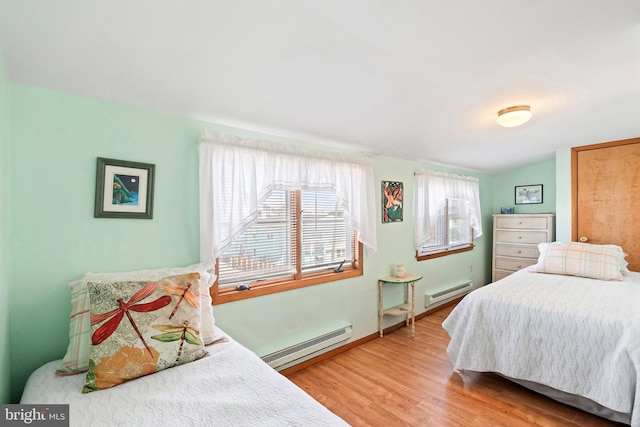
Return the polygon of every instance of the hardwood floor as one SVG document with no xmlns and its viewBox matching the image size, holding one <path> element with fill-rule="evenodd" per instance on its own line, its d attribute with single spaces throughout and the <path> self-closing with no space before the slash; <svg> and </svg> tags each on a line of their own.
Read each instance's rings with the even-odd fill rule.
<svg viewBox="0 0 640 427">
<path fill-rule="evenodd" d="M 440 325 L 454 306 L 450 306 L 416 321 L 416 337 L 411 340 L 409 328 L 403 328 L 291 374 L 287 377 L 352 426 L 520 426 L 623 426 L 554 401 L 493 374 L 466 373 L 462 374 L 454 373 L 445 352 L 450 338 Z"/>
</svg>

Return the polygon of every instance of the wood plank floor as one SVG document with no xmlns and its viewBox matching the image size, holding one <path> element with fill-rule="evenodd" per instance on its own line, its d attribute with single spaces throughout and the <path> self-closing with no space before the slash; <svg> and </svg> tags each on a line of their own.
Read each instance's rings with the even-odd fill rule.
<svg viewBox="0 0 640 427">
<path fill-rule="evenodd" d="M 401 329 L 291 374 L 287 377 L 352 426 L 549 426 L 622 426 L 554 401 L 493 374 L 465 373 L 461 375 L 453 372 L 445 351 L 450 338 L 440 325 L 454 306 L 450 306 L 427 316 L 416 322 L 416 336 L 411 340 L 409 327 Z"/>
</svg>

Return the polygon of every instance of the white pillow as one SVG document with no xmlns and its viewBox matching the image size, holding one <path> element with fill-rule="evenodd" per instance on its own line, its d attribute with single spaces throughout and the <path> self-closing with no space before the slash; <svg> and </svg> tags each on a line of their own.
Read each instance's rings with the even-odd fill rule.
<svg viewBox="0 0 640 427">
<path fill-rule="evenodd" d="M 605 280 L 622 280 L 622 273 L 627 272 L 625 254 L 621 247 L 614 245 L 599 245 L 576 242 L 554 242 L 539 244 L 540 257 L 533 271 L 543 273 L 577 276 Z"/>
<path fill-rule="evenodd" d="M 128 272 L 104 273 L 87 273 L 81 279 L 69 283 L 71 294 L 71 310 L 69 332 L 69 344 L 65 355 L 58 367 L 57 374 L 62 375 L 71 375 L 87 371 L 89 366 L 88 362 L 91 345 L 91 330 L 89 316 L 90 303 L 87 283 L 113 282 L 131 280 L 159 280 L 163 277 L 186 274 L 194 272 L 199 273 L 202 286 L 200 296 L 201 324 L 201 337 L 205 345 L 211 344 L 219 338 L 216 334 L 215 321 L 213 314 L 212 301 L 209 291 L 217 276 L 212 273 L 214 266 L 202 264 L 195 264 L 190 266 L 181 268 L 166 268 Z"/>
</svg>

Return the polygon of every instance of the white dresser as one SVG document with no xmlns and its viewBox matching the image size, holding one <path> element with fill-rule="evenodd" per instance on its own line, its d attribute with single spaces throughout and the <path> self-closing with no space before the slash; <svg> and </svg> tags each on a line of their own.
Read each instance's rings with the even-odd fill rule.
<svg viewBox="0 0 640 427">
<path fill-rule="evenodd" d="M 495 214 L 494 218 L 493 237 L 493 258 L 492 281 L 494 282 L 505 277 L 518 270 L 530 265 L 536 264 L 539 256 L 538 244 L 544 242 L 552 242 L 555 238 L 554 214 Z"/>
</svg>

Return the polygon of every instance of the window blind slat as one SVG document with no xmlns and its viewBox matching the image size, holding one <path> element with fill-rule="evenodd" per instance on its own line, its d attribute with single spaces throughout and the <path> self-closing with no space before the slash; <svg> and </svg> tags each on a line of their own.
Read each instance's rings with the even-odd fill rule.
<svg viewBox="0 0 640 427">
<path fill-rule="evenodd" d="M 218 259 L 220 288 L 232 286 L 240 282 L 248 282 L 277 277 L 293 276 L 296 272 L 295 222 L 296 216 L 293 205 L 293 197 L 289 191 L 277 190 L 263 203 L 258 212 L 258 220 L 235 241 Z M 308 273 L 336 266 L 345 261 L 350 264 L 354 259 L 353 231 L 347 220 L 347 214 L 337 201 L 335 194 L 330 191 L 303 191 L 301 193 L 300 231 L 301 253 L 301 273 Z"/>
</svg>

